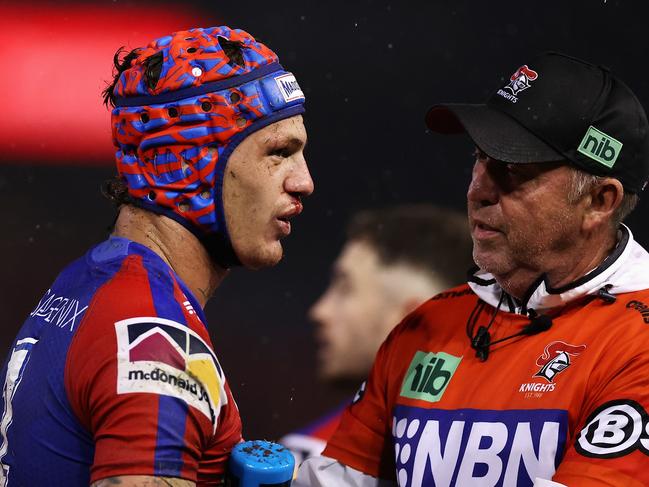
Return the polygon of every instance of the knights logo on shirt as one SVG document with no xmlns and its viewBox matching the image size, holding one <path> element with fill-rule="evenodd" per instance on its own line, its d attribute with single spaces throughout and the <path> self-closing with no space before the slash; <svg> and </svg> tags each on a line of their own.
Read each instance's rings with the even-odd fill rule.
<svg viewBox="0 0 649 487">
<path fill-rule="evenodd" d="M 139 317 L 120 321 L 115 324 L 117 339 L 117 394 L 138 393 L 152 393 L 179 398 L 205 415 L 212 423 L 215 431 L 220 408 L 228 402 L 224 387 L 225 377 L 216 357 L 210 346 L 198 335 L 187 326 L 170 320 L 156 317 Z"/>
<path fill-rule="evenodd" d="M 547 345 L 542 355 L 537 359 L 536 364 L 541 367 L 537 373 L 532 377 L 541 377 L 550 383 L 554 382 L 556 376 L 571 365 L 571 357 L 575 357 L 579 355 L 586 349 L 586 345 L 578 345 L 580 346 L 571 345 L 561 341 L 554 341 Z"/>
</svg>

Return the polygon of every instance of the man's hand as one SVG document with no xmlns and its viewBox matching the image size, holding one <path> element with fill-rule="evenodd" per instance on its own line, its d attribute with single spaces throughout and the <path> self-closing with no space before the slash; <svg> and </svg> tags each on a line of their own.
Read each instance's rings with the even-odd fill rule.
<svg viewBox="0 0 649 487">
<path fill-rule="evenodd" d="M 121 476 L 105 478 L 93 483 L 90 487 L 112 487 L 116 486 L 125 487 L 195 487 L 195 483 L 190 481 L 177 478 L 165 477 L 141 476 L 135 476 L 127 475 L 125 476 Z"/>
</svg>

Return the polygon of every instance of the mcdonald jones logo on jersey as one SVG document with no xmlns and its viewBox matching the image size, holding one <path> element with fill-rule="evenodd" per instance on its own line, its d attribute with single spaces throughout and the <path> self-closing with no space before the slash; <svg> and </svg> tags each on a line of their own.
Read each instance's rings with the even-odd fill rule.
<svg viewBox="0 0 649 487">
<path fill-rule="evenodd" d="M 120 321 L 115 324 L 118 350 L 117 393 L 150 393 L 177 397 L 201 412 L 210 420 L 215 428 L 221 405 L 227 404 L 227 398 L 224 388 L 224 377 L 223 372 L 211 348 L 194 332 L 186 326 L 173 321 L 156 317 L 140 317 Z"/>
</svg>

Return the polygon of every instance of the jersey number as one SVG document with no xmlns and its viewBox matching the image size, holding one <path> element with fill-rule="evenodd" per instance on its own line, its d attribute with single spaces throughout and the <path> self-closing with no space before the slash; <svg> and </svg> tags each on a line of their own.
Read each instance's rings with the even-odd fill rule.
<svg viewBox="0 0 649 487">
<path fill-rule="evenodd" d="M 26 364 L 27 365 L 30 353 L 33 347 L 38 341 L 36 338 L 25 338 L 17 341 L 7 365 L 7 371 L 4 383 L 3 392 L 3 413 L 0 423 L 0 437 L 2 441 L 0 448 L 0 485 L 6 486 L 8 478 L 9 466 L 5 465 L 2 461 L 8 450 L 8 443 L 7 432 L 12 422 L 13 416 L 13 412 L 12 399 L 21 381 Z"/>
</svg>

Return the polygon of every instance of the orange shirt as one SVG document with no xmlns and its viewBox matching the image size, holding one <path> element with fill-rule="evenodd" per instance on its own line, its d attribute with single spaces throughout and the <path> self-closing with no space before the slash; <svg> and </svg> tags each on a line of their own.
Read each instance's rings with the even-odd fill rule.
<svg viewBox="0 0 649 487">
<path fill-rule="evenodd" d="M 370 475 L 398 481 L 400 486 L 531 486 L 536 477 L 554 480 L 570 486 L 649 486 L 649 317 L 649 289 L 618 294 L 614 303 L 608 303 L 594 295 L 586 295 L 550 312 L 553 323 L 549 330 L 533 336 L 518 337 L 493 346 L 486 362 L 477 359 L 466 332 L 466 324 L 479 299 L 467 285 L 434 297 L 410 315 L 390 334 L 378 353 L 363 398 L 348 407 L 337 430 L 323 454 Z M 485 327 L 493 317 L 490 332 L 493 341 L 516 333 L 531 321 L 523 315 L 502 311 L 486 304 L 475 322 Z"/>
</svg>

